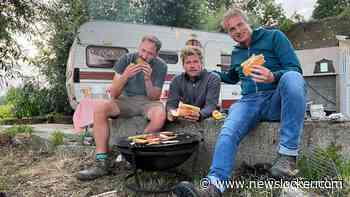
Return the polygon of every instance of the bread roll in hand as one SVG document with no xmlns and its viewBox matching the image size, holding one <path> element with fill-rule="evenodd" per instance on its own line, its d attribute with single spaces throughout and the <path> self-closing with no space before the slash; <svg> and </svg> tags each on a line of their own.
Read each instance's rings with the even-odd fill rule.
<svg viewBox="0 0 350 197">
<path fill-rule="evenodd" d="M 200 112 L 200 108 L 196 106 L 191 105 L 182 103 L 183 102 L 180 102 L 178 107 L 176 111 L 172 115 L 176 117 L 180 117 L 191 116 L 191 114 L 195 113 L 199 113 Z"/>
<path fill-rule="evenodd" d="M 258 65 L 263 66 L 264 62 L 265 64 L 264 55 L 262 54 L 258 55 L 254 55 L 254 53 L 252 56 L 242 63 L 241 64 L 243 70 L 243 74 L 246 76 L 249 76 L 252 72 L 252 68 L 253 70 L 252 66 L 254 65 Z"/>
</svg>

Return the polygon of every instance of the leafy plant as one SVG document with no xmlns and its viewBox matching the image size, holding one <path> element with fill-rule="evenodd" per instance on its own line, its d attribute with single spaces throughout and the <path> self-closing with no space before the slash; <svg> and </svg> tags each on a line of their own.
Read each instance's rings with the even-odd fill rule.
<svg viewBox="0 0 350 197">
<path fill-rule="evenodd" d="M 69 50 L 73 42 L 79 26 L 88 20 L 87 5 L 87 1 L 79 0 L 74 1 L 66 0 L 50 1 L 50 8 L 46 14 L 47 18 L 46 23 L 47 27 L 43 35 L 51 35 L 43 38 L 36 43 L 41 54 L 33 60 L 33 64 L 39 67 L 40 71 L 47 79 L 49 85 L 47 88 L 47 96 L 46 100 L 50 102 L 49 112 L 56 112 L 66 114 L 72 114 L 73 110 L 70 107 L 65 84 L 66 78 L 66 65 L 69 53 Z"/>
<path fill-rule="evenodd" d="M 337 16 L 340 18 L 349 18 L 350 16 L 350 6 L 346 8 Z"/>
<path fill-rule="evenodd" d="M 50 140 L 54 146 L 62 145 L 64 142 L 64 133 L 59 130 L 55 130 L 52 134 L 51 133 Z"/>
<path fill-rule="evenodd" d="M 0 119 L 10 118 L 14 116 L 13 111 L 13 105 L 9 104 L 4 104 L 6 105 L 0 105 Z"/>
<path fill-rule="evenodd" d="M 291 20 L 286 18 L 286 19 L 281 20 L 280 24 L 279 25 L 280 30 L 284 32 L 288 32 L 295 23 Z"/>
<path fill-rule="evenodd" d="M 350 0 L 317 0 L 315 8 L 313 11 L 312 15 L 314 19 L 321 19 L 329 17 L 336 16 L 342 13 L 342 12 L 350 7 Z"/>
<path fill-rule="evenodd" d="M 144 8 L 143 6 L 145 17 L 146 23 L 160 25 L 165 25 L 170 26 L 191 28 L 198 29 L 202 24 L 206 23 L 205 18 L 207 11 L 207 6 L 208 2 L 205 0 L 192 0 L 194 1 L 180 0 L 176 1 L 170 0 L 143 0 Z"/>
<path fill-rule="evenodd" d="M 302 154 L 301 158 L 298 161 L 298 168 L 300 171 L 300 175 L 304 177 L 307 180 L 321 180 L 325 178 L 332 178 L 345 181 L 348 186 L 350 182 L 350 160 L 345 159 L 340 153 L 340 147 L 335 145 L 336 144 L 332 144 L 325 148 L 315 147 L 312 154 Z M 335 169 L 339 177 L 326 177 L 330 174 L 335 174 L 332 168 L 336 168 Z M 347 193 L 346 189 L 350 188 L 343 188 L 343 190 L 338 192 Z M 331 162 L 334 162 L 332 166 Z"/>
<path fill-rule="evenodd" d="M 50 100 L 48 100 L 49 94 L 48 90 L 45 88 L 40 88 L 39 84 L 33 81 L 29 81 L 21 87 L 17 88 L 11 88 L 7 93 L 5 102 L 10 105 L 13 106 L 12 110 L 14 115 L 18 118 L 28 117 L 47 114 L 51 109 Z"/>
<path fill-rule="evenodd" d="M 325 148 L 313 147 L 312 151 L 307 153 L 303 153 L 298 161 L 297 165 L 300 172 L 299 174 L 306 180 L 314 181 L 315 180 L 331 180 L 329 179 L 338 180 L 344 181 L 341 187 L 332 188 L 331 190 L 325 190 L 325 188 L 314 188 L 310 189 L 316 191 L 326 193 L 330 196 L 348 196 L 350 191 L 348 187 L 350 180 L 350 160 L 345 159 L 340 153 L 340 147 L 335 145 L 336 144 L 332 144 Z"/>
<path fill-rule="evenodd" d="M 208 31 L 218 32 L 223 31 L 223 30 L 221 26 L 221 22 L 224 15 L 226 11 L 226 9 L 223 5 L 219 8 L 216 8 L 218 9 L 214 11 L 216 12 L 210 13 L 206 16 L 206 23 L 205 23 L 201 25 L 201 29 Z"/>
<path fill-rule="evenodd" d="M 32 134 L 34 131 L 33 127 L 26 125 L 15 125 L 15 126 L 5 129 L 5 132 L 9 134 L 8 135 L 12 138 L 16 136 L 17 134 L 22 133 L 30 135 L 32 135 Z"/>
<path fill-rule="evenodd" d="M 56 112 L 52 112 L 48 114 L 47 113 L 47 117 L 48 121 L 53 121 L 54 123 L 54 121 L 59 119 L 63 117 L 63 114 L 61 113 Z"/>
</svg>

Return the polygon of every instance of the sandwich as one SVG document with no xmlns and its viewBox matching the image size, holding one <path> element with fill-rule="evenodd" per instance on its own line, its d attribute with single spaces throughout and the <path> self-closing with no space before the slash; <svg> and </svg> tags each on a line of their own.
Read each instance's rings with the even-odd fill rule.
<svg viewBox="0 0 350 197">
<path fill-rule="evenodd" d="M 142 65 L 146 63 L 142 58 L 138 57 L 135 62 L 136 63 L 131 63 L 127 66 L 130 67 L 128 66 L 133 66 L 137 64 Z"/>
<path fill-rule="evenodd" d="M 136 64 L 141 64 L 141 65 L 146 63 L 145 60 L 141 59 L 143 58 L 138 57 L 136 60 Z"/>
<path fill-rule="evenodd" d="M 190 115 L 193 113 L 198 113 L 200 112 L 200 108 L 196 106 L 191 105 L 182 103 L 183 102 L 180 102 L 176 112 L 173 115 L 177 117 L 182 117 Z"/>
<path fill-rule="evenodd" d="M 252 72 L 252 68 L 253 70 L 252 66 L 254 65 L 258 65 L 263 66 L 264 62 L 265 64 L 264 55 L 262 54 L 258 55 L 254 55 L 254 53 L 252 56 L 242 63 L 241 64 L 243 70 L 243 74 L 246 76 L 249 76 Z"/>
<path fill-rule="evenodd" d="M 225 115 L 220 112 L 221 111 L 215 110 L 212 112 L 212 116 L 214 120 L 221 120 L 225 118 Z"/>
</svg>

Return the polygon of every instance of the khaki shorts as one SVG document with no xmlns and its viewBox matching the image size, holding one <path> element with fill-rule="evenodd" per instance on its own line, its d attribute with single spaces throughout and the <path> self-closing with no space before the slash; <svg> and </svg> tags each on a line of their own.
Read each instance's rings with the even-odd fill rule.
<svg viewBox="0 0 350 197">
<path fill-rule="evenodd" d="M 141 96 L 135 96 L 131 97 L 121 96 L 119 98 L 115 100 L 115 101 L 118 106 L 120 110 L 120 113 L 118 117 L 130 118 L 131 117 L 139 115 L 143 115 L 143 116 L 147 117 L 147 111 L 153 107 L 158 107 L 156 106 L 164 107 L 162 103 L 159 101 L 153 101 L 148 98 L 149 97 Z"/>
</svg>

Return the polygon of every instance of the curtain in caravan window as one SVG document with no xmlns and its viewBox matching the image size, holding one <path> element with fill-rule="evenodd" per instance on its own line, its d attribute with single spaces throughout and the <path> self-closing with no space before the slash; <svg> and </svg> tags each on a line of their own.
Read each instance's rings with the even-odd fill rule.
<svg viewBox="0 0 350 197">
<path fill-rule="evenodd" d="M 178 60 L 178 56 L 176 52 L 164 51 L 160 51 L 159 56 L 162 59 L 168 64 L 177 64 Z"/>
<path fill-rule="evenodd" d="M 87 66 L 91 67 L 108 68 L 112 68 L 116 61 L 118 61 L 120 57 L 128 52 L 129 51 L 125 48 L 115 47 L 93 46 L 88 46 L 86 49 L 86 60 Z"/>
</svg>

